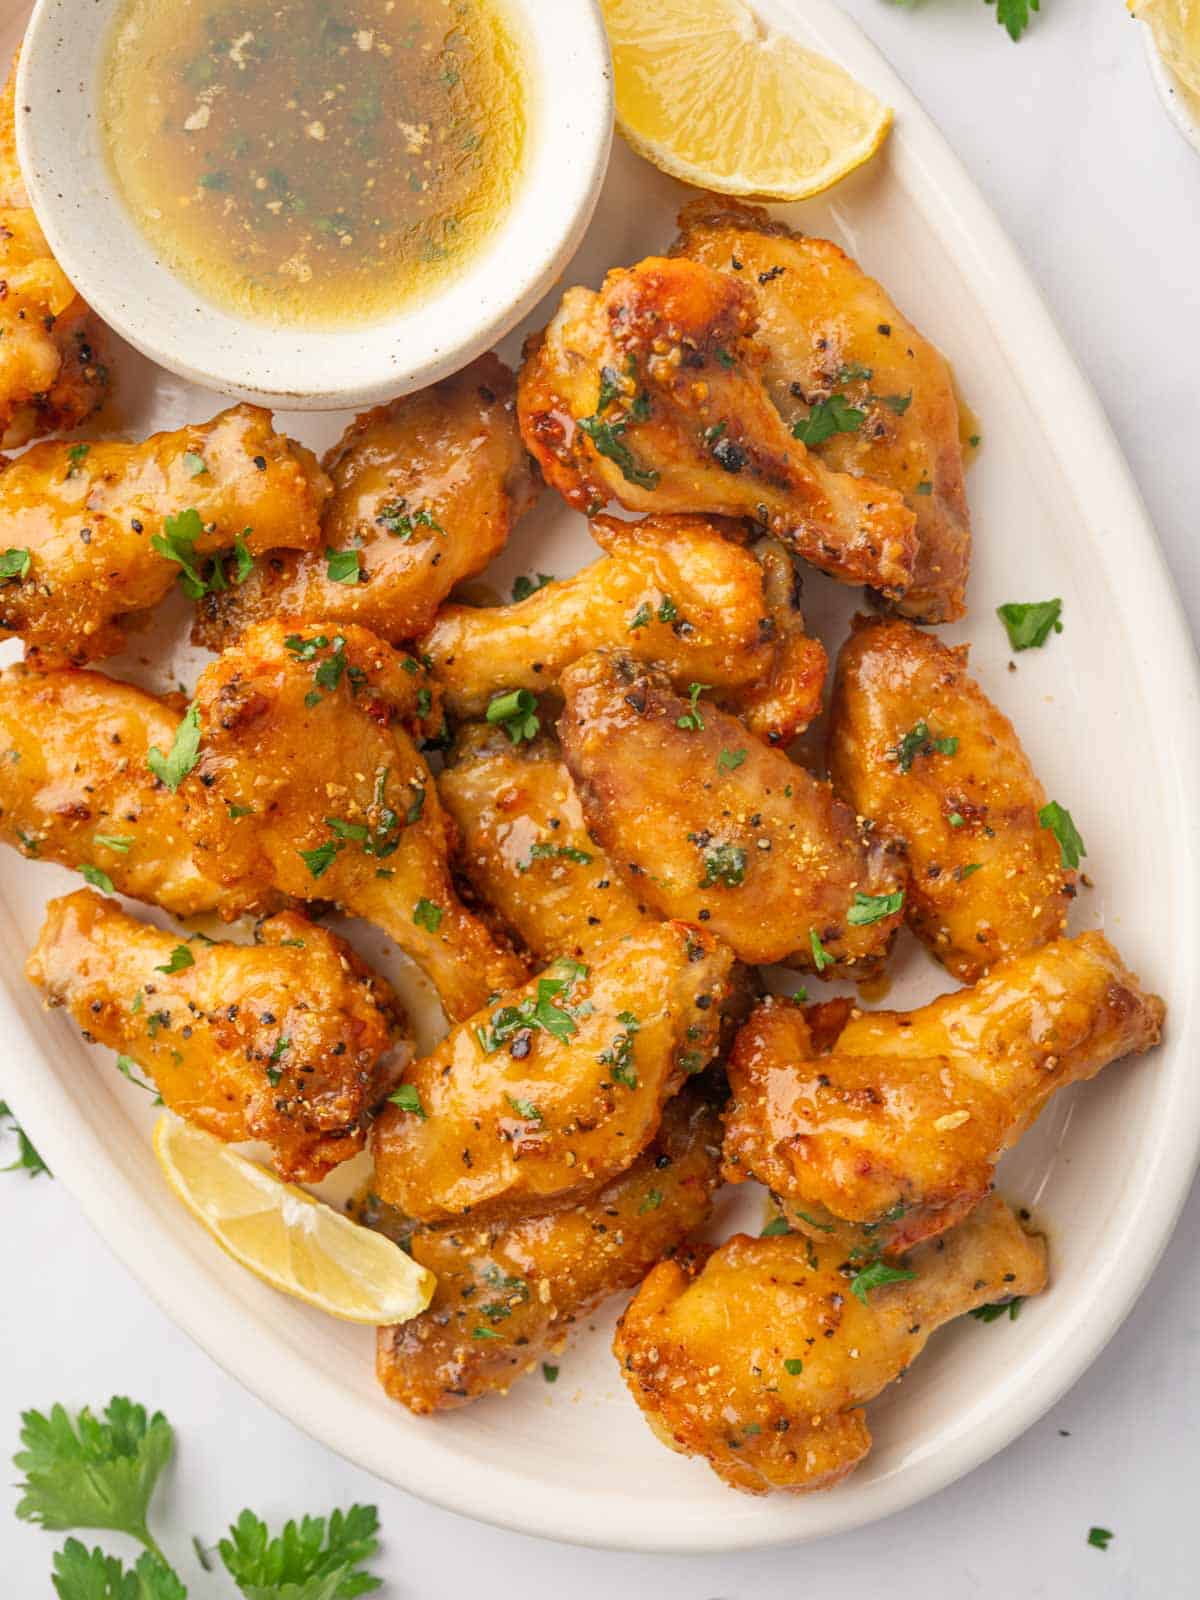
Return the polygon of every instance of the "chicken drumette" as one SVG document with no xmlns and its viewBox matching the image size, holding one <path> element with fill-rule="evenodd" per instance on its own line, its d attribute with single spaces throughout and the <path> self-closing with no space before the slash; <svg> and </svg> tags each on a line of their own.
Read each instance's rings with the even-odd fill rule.
<svg viewBox="0 0 1200 1600">
<path fill-rule="evenodd" d="M 750 291 L 765 355 L 760 377 L 788 428 L 797 428 L 826 469 L 870 479 L 900 492 L 916 520 L 918 545 L 912 580 L 896 607 L 905 615 L 934 624 L 961 617 L 970 558 L 970 526 L 966 501 L 959 413 L 950 370 L 944 358 L 900 313 L 880 285 L 831 241 L 801 236 L 760 209 L 725 199 L 703 198 L 684 208 L 675 253 L 724 273 Z"/>
<path fill-rule="evenodd" d="M 432 776 L 408 732 L 433 708 L 420 666 L 361 628 L 313 623 L 295 633 L 284 622 L 255 625 L 201 675 L 196 693 L 200 748 L 194 771 L 184 779 L 185 819 L 200 869 L 228 888 L 268 896 L 276 891 L 298 899 L 335 901 L 347 912 L 378 924 L 430 978 L 452 1020 L 472 1014 L 490 995 L 521 981 L 525 968 L 460 904 L 449 879 L 447 826 Z"/>
<path fill-rule="evenodd" d="M 537 491 L 516 423 L 513 374 L 494 356 L 486 355 L 453 377 L 358 416 L 323 460 L 334 490 L 324 512 L 321 545 L 299 553 L 279 550 L 260 562 L 244 583 L 205 599 L 194 635 L 213 650 L 223 648 L 249 624 L 279 616 L 359 624 L 394 644 L 413 638 L 431 626 L 438 607 L 456 583 L 481 571 L 503 548 L 515 522 L 533 502 Z"/>
<path fill-rule="evenodd" d="M 281 913 L 260 925 L 257 944 L 245 946 L 195 939 L 188 942 L 128 916 L 112 901 L 85 890 L 50 903 L 47 920 L 25 970 L 52 1006 L 66 1006 L 89 1040 L 110 1046 L 150 1075 L 169 1108 L 226 1141 L 263 1140 L 270 1146 L 275 1167 L 284 1178 L 315 1182 L 363 1147 L 372 1111 L 388 1093 L 411 1053 L 403 1012 L 386 984 L 368 970 L 343 940 L 294 913 Z"/>
<path fill-rule="evenodd" d="M 695 512 L 753 518 L 793 547 L 804 559 L 845 582 L 871 585 L 891 595 L 902 595 L 911 580 L 916 551 L 915 518 L 895 489 L 830 468 L 793 436 L 768 394 L 759 372 L 767 352 L 755 339 L 756 313 L 751 290 L 700 262 L 651 257 L 634 267 L 610 272 L 600 292 L 571 288 L 549 328 L 530 341 L 518 385 L 522 433 L 547 478 L 577 509 L 597 509 L 610 498 L 641 512 Z"/>
<path fill-rule="evenodd" d="M 746 699 L 748 725 L 773 742 L 788 742 L 818 713 L 827 664 L 820 642 L 805 635 L 788 559 L 778 545 L 765 544 L 761 563 L 744 545 L 744 525 L 695 516 L 651 517 L 633 524 L 602 515 L 592 521 L 592 534 L 608 555 L 567 579 L 549 583 L 518 603 L 503 607 L 445 606 L 418 649 L 429 658 L 449 711 L 458 716 L 482 715 L 494 695 L 517 688 L 533 692 L 553 688 L 565 668 L 590 650 L 607 646 L 625 649 L 634 658 L 659 664 L 679 686 L 701 680 L 736 707 Z"/>
<path fill-rule="evenodd" d="M 143 442 L 41 443 L 0 470 L 0 547 L 7 547 L 7 577 L 0 579 L 0 637 L 16 634 L 47 656 L 83 662 L 116 653 L 125 641 L 120 617 L 158 604 L 181 574 L 191 593 L 233 581 L 252 559 L 278 546 L 311 547 L 320 542 L 319 516 L 330 486 L 311 451 L 273 430 L 270 412 L 240 404 L 204 424 L 158 434 Z M 237 552 L 236 567 L 228 574 L 220 558 L 231 549 Z"/>
<path fill-rule="evenodd" d="M 688 697 L 679 695 L 664 676 L 622 655 L 596 652 L 570 667 L 561 679 L 566 703 L 560 728 L 564 756 L 592 832 L 638 896 L 662 915 L 700 923 L 727 940 L 742 960 L 756 964 L 783 962 L 824 973 L 838 963 L 863 976 L 884 954 L 901 917 L 904 864 L 837 799 L 827 785 L 749 733 L 740 721 L 699 698 L 700 683 Z"/>
<path fill-rule="evenodd" d="M 906 1370 L 940 1325 L 979 1306 L 1040 1293 L 1046 1282 L 1045 1242 L 1024 1232 L 1008 1207 L 992 1196 L 952 1233 L 912 1252 L 903 1279 L 873 1289 L 841 1252 L 795 1235 L 759 1238 L 736 1235 L 710 1254 L 700 1249 L 686 1261 L 666 1261 L 651 1271 L 618 1325 L 613 1347 L 629 1388 L 661 1442 L 684 1454 L 702 1456 L 723 1480 L 743 1492 L 804 1491 L 832 1487 L 868 1455 L 872 1439 L 861 1407 Z"/>
<path fill-rule="evenodd" d="M 832 1230 L 873 1252 L 902 1250 L 945 1229 L 967 1213 L 991 1187 L 996 1161 L 1028 1129 L 1054 1093 L 1158 1042 L 1164 1015 L 1163 1001 L 1145 991 L 1101 934 L 1090 933 L 1052 943 L 996 968 L 977 985 L 910 1012 L 857 1012 L 839 1029 L 818 1016 L 818 1027 L 832 1047 L 825 1054 L 815 1045 L 804 1013 L 789 1002 L 767 999 L 738 1033 L 729 1068 L 732 1098 L 726 1112 L 724 1176 L 735 1182 L 755 1177 L 772 1188 L 794 1226 L 818 1239 Z"/>
</svg>

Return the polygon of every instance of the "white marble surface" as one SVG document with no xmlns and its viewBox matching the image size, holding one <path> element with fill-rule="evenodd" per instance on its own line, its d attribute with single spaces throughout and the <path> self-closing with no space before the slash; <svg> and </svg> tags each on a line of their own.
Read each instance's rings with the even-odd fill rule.
<svg viewBox="0 0 1200 1600">
<path fill-rule="evenodd" d="M 164 1409 L 178 1428 L 179 1452 L 156 1507 L 161 1536 L 197 1600 L 229 1594 L 222 1575 L 204 1576 L 191 1556 L 191 1534 L 211 1542 L 245 1504 L 273 1520 L 358 1499 L 378 1503 L 386 1540 L 379 1567 L 395 1600 L 441 1600 L 485 1594 L 492 1600 L 608 1600 L 615 1591 L 670 1600 L 758 1600 L 839 1587 L 855 1598 L 885 1584 L 889 1600 L 926 1596 L 1182 1600 L 1198 1593 L 1192 1535 L 1200 1415 L 1200 1192 L 1195 1194 L 1142 1302 L 1100 1360 L 1049 1416 L 983 1469 L 922 1506 L 870 1529 L 816 1545 L 737 1558 L 642 1558 L 566 1549 L 479 1527 L 385 1488 L 304 1438 L 232 1383 L 159 1313 L 96 1239 L 61 1186 L 12 1174 L 0 1178 L 0 1457 L 15 1449 L 18 1411 L 31 1405 L 99 1403 L 119 1391 Z M 978 0 L 919 0 L 909 8 L 881 0 L 843 0 L 932 112 L 1019 245 L 1121 437 L 1158 528 L 1195 629 L 1200 632 L 1200 568 L 1195 507 L 1200 486 L 1200 401 L 1195 369 L 1200 346 L 1200 163 L 1162 114 L 1122 0 L 1043 0 L 1043 13 L 1020 46 L 1011 46 Z M 1 1594 L 20 1600 L 47 1595 L 54 1537 L 14 1522 L 10 1489 L 0 1495 Z M 1019 1341 L 1021 1323 L 979 1326 L 980 1339 Z M 1086 1545 L 1093 1523 L 1116 1532 L 1107 1554 Z"/>
</svg>

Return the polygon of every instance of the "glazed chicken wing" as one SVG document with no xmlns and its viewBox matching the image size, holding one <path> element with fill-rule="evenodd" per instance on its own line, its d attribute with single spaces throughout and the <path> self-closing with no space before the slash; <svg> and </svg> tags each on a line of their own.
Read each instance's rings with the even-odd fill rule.
<svg viewBox="0 0 1200 1600">
<path fill-rule="evenodd" d="M 0 446 L 13 449 L 40 435 L 71 430 L 84 422 L 101 406 L 109 387 L 109 373 L 101 358 L 103 326 L 78 295 L 53 257 L 29 201 L 16 156 L 14 99 L 16 62 L 0 95 L 0 320 Z"/>
<path fill-rule="evenodd" d="M 404 1086 L 413 1104 L 389 1106 L 376 1124 L 374 1192 L 408 1216 L 424 1221 L 536 1209 L 557 1197 L 606 1182 L 627 1169 L 656 1134 L 664 1105 L 690 1074 L 704 1069 L 717 1047 L 724 1004 L 730 993 L 731 952 L 711 936 L 678 923 L 652 924 L 592 954 L 588 965 L 566 959 L 453 1030 L 436 1050 L 407 1069 Z"/>
<path fill-rule="evenodd" d="M 829 468 L 792 435 L 766 391 L 760 373 L 765 349 L 753 338 L 757 317 L 750 289 L 700 263 L 651 257 L 633 268 L 610 271 L 600 292 L 571 288 L 549 328 L 529 342 L 519 382 L 519 405 L 523 437 L 546 477 L 578 510 L 597 509 L 610 499 L 640 512 L 694 512 L 753 518 L 822 570 L 848 583 L 867 584 L 899 596 L 911 581 L 916 549 L 915 518 L 895 489 Z"/>
<path fill-rule="evenodd" d="M 862 976 L 885 954 L 901 915 L 903 868 L 884 840 L 868 834 L 825 784 L 750 734 L 739 721 L 696 696 L 679 696 L 664 676 L 622 655 L 596 652 L 570 667 L 561 680 L 566 702 L 560 728 L 564 756 L 593 834 L 645 902 L 661 914 L 703 924 L 729 942 L 741 960 L 755 964 L 785 963 L 821 972 L 838 964 Z"/>
<path fill-rule="evenodd" d="M 996 968 L 973 989 L 959 991 L 912 1012 L 857 1012 L 837 1037 L 830 1055 L 816 1052 L 803 1013 L 788 1002 L 764 1000 L 738 1034 L 728 1071 L 733 1097 L 726 1111 L 724 1176 L 734 1182 L 756 1177 L 778 1196 L 793 1225 L 819 1238 L 840 1220 L 865 1230 L 860 1241 L 874 1251 L 899 1251 L 954 1224 L 988 1191 L 999 1156 L 1022 1136 L 1054 1093 L 1129 1054 L 1141 1054 L 1158 1043 L 1164 1015 L 1163 1001 L 1145 991 L 1101 934 L 1089 933 L 1050 944 Z"/>
<path fill-rule="evenodd" d="M 726 274 L 750 291 L 766 356 L 760 376 L 788 428 L 804 427 L 816 459 L 833 472 L 864 477 L 900 492 L 916 520 L 917 551 L 912 580 L 895 607 L 904 615 L 935 624 L 961 617 L 971 551 L 958 408 L 950 370 L 944 358 L 900 313 L 880 285 L 832 242 L 797 234 L 759 208 L 707 196 L 684 208 L 676 253 Z"/>
<path fill-rule="evenodd" d="M 791 584 L 779 586 L 741 542 L 743 525 L 694 516 L 652 517 L 633 524 L 602 515 L 591 522 L 593 536 L 608 555 L 569 578 L 548 584 L 518 603 L 500 607 L 445 606 L 418 649 L 429 657 L 449 711 L 458 716 L 481 716 L 494 696 L 514 688 L 535 692 L 553 687 L 566 667 L 590 650 L 607 646 L 625 649 L 636 659 L 657 662 L 682 687 L 697 679 L 723 692 L 757 694 L 763 707 L 761 734 L 790 740 L 818 711 L 827 660 L 821 643 L 804 635 Z"/>
<path fill-rule="evenodd" d="M 201 739 L 196 770 L 184 780 L 186 819 L 198 866 L 218 883 L 245 893 L 328 900 L 380 926 L 429 977 L 451 1019 L 471 1015 L 490 994 L 522 980 L 524 968 L 457 899 L 449 879 L 447 826 L 429 770 L 406 731 L 430 702 L 420 666 L 362 629 L 313 623 L 297 634 L 281 622 L 255 625 L 201 675 L 196 693 Z"/>
<path fill-rule="evenodd" d="M 515 746 L 504 729 L 473 723 L 462 730 L 437 781 L 440 798 L 456 827 L 459 841 L 455 860 L 460 871 L 534 956 L 546 961 L 563 955 L 576 956 L 638 929 L 650 914 L 600 848 L 589 837 L 576 791 L 555 744 L 545 737 Z"/>
<path fill-rule="evenodd" d="M 719 1121 L 710 1101 L 687 1088 L 667 1104 L 657 1137 L 626 1172 L 580 1202 L 511 1222 L 460 1221 L 416 1230 L 406 1241 L 413 1257 L 436 1274 L 439 1286 L 428 1310 L 405 1325 L 379 1329 L 376 1372 L 387 1393 L 421 1415 L 454 1408 L 492 1392 L 504 1392 L 548 1353 L 560 1351 L 575 1324 L 610 1294 L 633 1287 L 707 1218 L 716 1181 Z"/>
<path fill-rule="evenodd" d="M 334 488 L 324 513 L 321 546 L 299 552 L 276 551 L 258 565 L 243 585 L 209 596 L 202 605 L 194 637 L 219 651 L 251 623 L 280 616 L 359 624 L 394 644 L 416 637 L 430 626 L 439 605 L 458 582 L 481 571 L 503 549 L 512 527 L 537 496 L 532 471 L 516 425 L 513 375 L 495 356 L 486 355 L 453 377 L 358 416 L 323 461 Z M 330 578 L 330 554 L 358 550 L 357 567 L 340 578 Z"/>
<path fill-rule="evenodd" d="M 67 669 L 39 673 L 20 663 L 0 672 L 0 840 L 30 857 L 78 869 L 89 865 L 103 870 L 120 894 L 161 906 L 180 918 L 218 911 L 232 918 L 246 908 L 249 899 L 234 886 L 223 888 L 201 874 L 193 862 L 180 800 L 152 774 L 147 763 L 150 749 L 170 750 L 180 718 L 181 697 L 162 700 L 95 671 Z"/>
<path fill-rule="evenodd" d="M 202 424 L 156 435 L 141 443 L 41 443 L 0 470 L 0 545 L 25 556 L 19 573 L 0 582 L 0 636 L 21 635 L 29 648 L 78 662 L 116 653 L 124 642 L 121 616 L 157 605 L 181 574 L 195 587 L 230 579 L 206 564 L 237 545 L 243 560 L 279 546 L 307 547 L 320 541 L 319 515 L 330 485 L 310 451 L 272 429 L 270 412 L 241 404 Z"/>
<path fill-rule="evenodd" d="M 754 1239 L 738 1234 L 709 1255 L 661 1263 L 647 1278 L 618 1325 L 613 1347 L 629 1388 L 661 1442 L 682 1453 L 704 1457 L 722 1480 L 745 1493 L 800 1492 L 830 1487 L 850 1473 L 868 1454 L 872 1439 L 861 1407 L 905 1371 L 940 1325 L 979 1306 L 1040 1293 L 1047 1279 L 1045 1241 L 1025 1234 L 1011 1211 L 993 1196 L 946 1237 L 916 1250 L 906 1263 L 912 1278 L 873 1289 L 854 1285 L 855 1270 L 841 1254 L 795 1235 Z"/>
<path fill-rule="evenodd" d="M 906 839 L 912 873 L 905 916 L 922 943 L 961 981 L 972 984 L 994 964 L 1062 935 L 1077 875 L 1063 865 L 1058 839 L 1038 821 L 1047 799 L 1011 724 L 966 672 L 966 646 L 953 650 L 909 623 L 858 620 L 839 657 L 830 728 L 829 765 L 834 788 L 849 805 Z"/>
<path fill-rule="evenodd" d="M 54 902 L 25 970 L 52 1007 L 65 1006 L 89 1038 L 125 1054 L 152 1078 L 166 1104 L 188 1120 L 226 1141 L 264 1140 L 281 1177 L 314 1183 L 363 1147 L 372 1111 L 390 1090 L 410 1055 L 404 1015 L 386 983 L 372 975 L 344 941 L 295 913 L 281 913 L 260 925 L 257 944 L 246 946 L 180 938 L 127 916 L 115 903 L 84 889 Z"/>
</svg>

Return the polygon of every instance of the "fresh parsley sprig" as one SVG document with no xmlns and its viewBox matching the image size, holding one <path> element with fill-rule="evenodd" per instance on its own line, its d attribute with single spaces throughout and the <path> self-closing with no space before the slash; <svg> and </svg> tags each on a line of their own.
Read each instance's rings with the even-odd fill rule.
<svg viewBox="0 0 1200 1600">
<path fill-rule="evenodd" d="M 32 1177 L 43 1175 L 52 1176 L 50 1170 L 24 1131 L 16 1120 L 6 1102 L 0 1099 L 0 1123 L 7 1121 L 10 1131 L 16 1138 L 18 1149 L 17 1160 L 0 1169 L 3 1172 L 24 1170 Z"/>
<path fill-rule="evenodd" d="M 308 1516 L 286 1523 L 281 1534 L 272 1538 L 266 1523 L 246 1509 L 218 1546 L 221 1559 L 246 1600 L 347 1600 L 379 1589 L 383 1580 L 363 1570 L 362 1564 L 378 1550 L 378 1516 L 375 1506 L 354 1505 L 346 1511 L 334 1511 L 328 1518 Z"/>
</svg>

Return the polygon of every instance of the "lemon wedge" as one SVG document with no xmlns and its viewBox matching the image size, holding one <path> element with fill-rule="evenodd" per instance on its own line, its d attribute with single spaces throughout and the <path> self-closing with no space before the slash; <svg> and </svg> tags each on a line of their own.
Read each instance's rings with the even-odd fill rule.
<svg viewBox="0 0 1200 1600">
<path fill-rule="evenodd" d="M 811 196 L 831 186 L 876 153 L 891 123 L 891 111 L 835 63 L 763 24 L 742 0 L 601 0 L 613 55 L 618 126 L 632 147 L 666 172 L 693 185 L 735 195 L 794 200 Z"/>
<path fill-rule="evenodd" d="M 1160 53 L 1167 64 L 1186 87 L 1195 95 L 1200 95 L 1200 0 L 1129 0 L 1129 11 L 1150 26 Z"/>
<path fill-rule="evenodd" d="M 337 1318 L 362 1324 L 387 1325 L 406 1321 L 426 1310 L 436 1286 L 436 1277 L 382 1235 L 361 1226 L 234 1151 L 210 1135 L 170 1115 L 161 1117 L 154 1132 L 154 1149 L 162 1171 L 174 1192 L 231 1256 L 269 1284 Z"/>
</svg>

